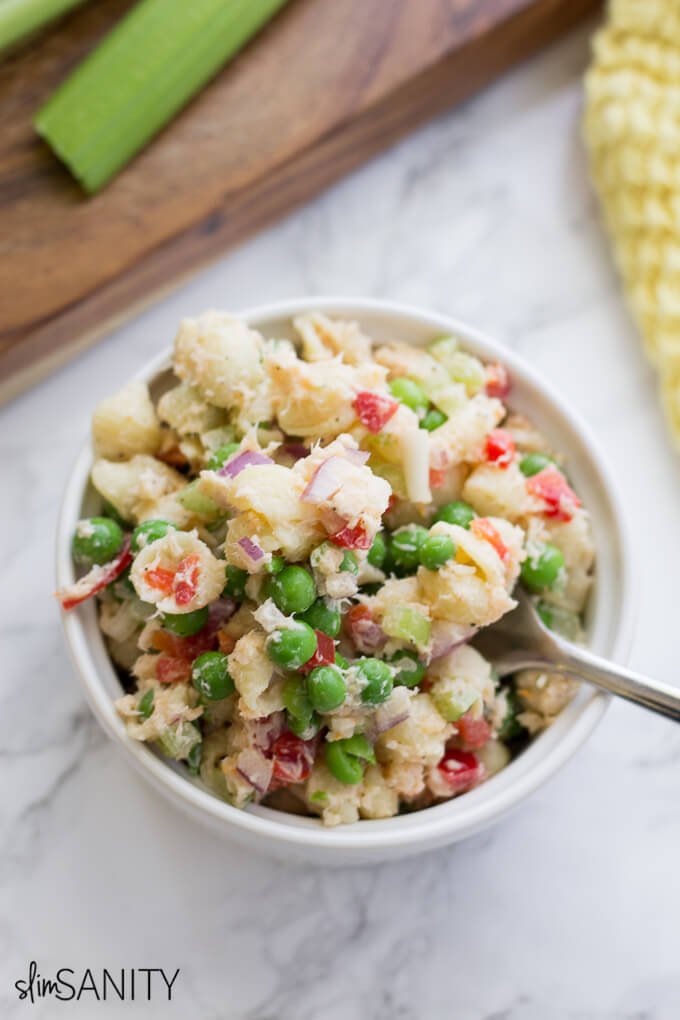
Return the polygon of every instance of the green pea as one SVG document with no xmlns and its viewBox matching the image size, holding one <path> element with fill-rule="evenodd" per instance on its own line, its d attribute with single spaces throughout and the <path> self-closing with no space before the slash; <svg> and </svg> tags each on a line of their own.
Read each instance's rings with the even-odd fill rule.
<svg viewBox="0 0 680 1020">
<path fill-rule="evenodd" d="M 550 543 L 546 543 L 538 555 L 529 555 L 522 565 L 520 576 L 526 587 L 537 592 L 552 588 L 556 584 L 565 565 L 564 557 L 560 549 Z"/>
<path fill-rule="evenodd" d="M 378 568 L 382 567 L 387 551 L 387 547 L 384 536 L 382 532 L 378 532 L 375 537 L 367 555 L 367 560 L 370 565 Z"/>
<path fill-rule="evenodd" d="M 160 519 L 150 519 L 143 522 L 136 527 L 132 533 L 131 544 L 131 549 L 136 552 L 152 542 L 163 537 L 171 530 L 175 530 L 173 525 L 167 521 Z"/>
<path fill-rule="evenodd" d="M 393 558 L 398 565 L 407 569 L 414 569 L 418 566 L 420 548 L 428 536 L 427 530 L 419 525 L 412 524 L 401 528 L 392 534 L 390 547 Z"/>
<path fill-rule="evenodd" d="M 153 688 L 149 688 L 140 698 L 138 702 L 137 709 L 142 718 L 146 720 L 152 715 L 154 706 L 154 692 Z"/>
<path fill-rule="evenodd" d="M 344 554 L 339 567 L 340 572 L 349 572 L 356 575 L 358 572 L 358 561 L 356 556 L 352 550 L 345 550 Z"/>
<path fill-rule="evenodd" d="M 321 719 L 313 712 L 308 720 L 301 720 L 288 713 L 286 715 L 286 724 L 289 730 L 301 739 L 308 740 L 317 735 L 321 728 Z"/>
<path fill-rule="evenodd" d="M 345 670 L 349 668 L 349 662 L 340 652 L 336 650 L 335 655 L 335 662 L 338 667 Z"/>
<path fill-rule="evenodd" d="M 186 759 L 190 773 L 194 775 L 198 775 L 202 758 L 202 750 L 203 748 L 202 741 L 195 743 L 189 752 Z"/>
<path fill-rule="evenodd" d="M 376 763 L 376 758 L 373 746 L 368 739 L 363 733 L 355 733 L 352 737 L 346 738 L 341 741 L 342 746 L 346 753 L 353 755 L 371 763 Z"/>
<path fill-rule="evenodd" d="M 465 528 L 469 528 L 471 522 L 476 516 L 474 509 L 466 502 L 460 500 L 456 500 L 442 506 L 437 512 L 434 517 L 434 522 L 443 521 L 450 524 L 455 524 Z"/>
<path fill-rule="evenodd" d="M 419 384 L 412 380 L 406 377 L 398 377 L 390 382 L 390 390 L 393 396 L 403 404 L 407 406 L 417 413 L 420 411 L 427 411 L 430 403 L 429 399 Z"/>
<path fill-rule="evenodd" d="M 355 785 L 362 781 L 366 762 L 375 763 L 375 755 L 372 746 L 364 734 L 356 734 L 349 738 L 331 742 L 327 741 L 324 745 L 324 755 L 327 767 L 333 776 L 339 781 L 347 785 Z"/>
<path fill-rule="evenodd" d="M 322 714 L 332 711 L 343 704 L 347 693 L 345 682 L 339 670 L 333 666 L 328 665 L 315 668 L 309 675 L 307 683 L 310 700 L 315 710 Z"/>
<path fill-rule="evenodd" d="M 437 571 L 454 556 L 456 549 L 455 544 L 449 536 L 445 535 L 430 535 L 424 542 L 420 549 L 420 563 L 429 570 Z"/>
<path fill-rule="evenodd" d="M 72 542 L 72 555 L 76 563 L 88 566 L 95 564 L 101 565 L 110 562 L 119 550 L 123 541 L 123 533 L 120 525 L 110 518 L 102 517 L 92 517 L 78 522 Z"/>
<path fill-rule="evenodd" d="M 286 567 L 286 560 L 281 556 L 276 554 L 272 556 L 267 568 L 267 572 L 272 575 L 279 574 Z"/>
<path fill-rule="evenodd" d="M 291 676 L 286 680 L 282 690 L 282 698 L 283 704 L 289 715 L 306 726 L 310 723 L 313 715 L 313 706 L 309 696 L 305 679 L 298 676 Z"/>
<path fill-rule="evenodd" d="M 298 612 L 303 612 L 310 608 L 316 597 L 316 591 L 313 579 L 307 570 L 299 566 L 287 566 L 278 575 L 270 575 L 265 583 L 264 592 L 266 597 L 271 597 L 278 608 L 287 615 Z"/>
<path fill-rule="evenodd" d="M 519 463 L 520 470 L 525 476 L 530 477 L 542 471 L 545 467 L 554 462 L 549 456 L 539 452 L 534 452 L 523 455 Z"/>
<path fill-rule="evenodd" d="M 315 630 L 319 630 L 333 638 L 337 637 L 341 628 L 341 614 L 339 610 L 329 607 L 327 603 L 322 598 L 318 598 L 301 616 L 302 620 Z"/>
<path fill-rule="evenodd" d="M 326 765 L 335 779 L 346 785 L 357 785 L 363 780 L 364 770 L 364 764 L 359 758 L 346 753 L 342 746 L 343 741 L 326 742 L 324 746 L 324 754 Z"/>
<path fill-rule="evenodd" d="M 394 680 L 395 686 L 404 686 L 410 688 L 418 686 L 422 680 L 426 672 L 426 665 L 420 661 L 416 653 L 410 650 L 404 650 L 398 652 L 390 658 L 390 662 L 397 670 Z"/>
<path fill-rule="evenodd" d="M 208 621 L 209 613 L 208 606 L 194 611 L 182 614 L 172 614 L 166 613 L 161 615 L 161 622 L 163 627 L 175 635 L 183 637 L 188 637 L 197 633 L 205 626 Z"/>
<path fill-rule="evenodd" d="M 387 700 L 392 692 L 393 686 L 392 671 L 386 663 L 376 658 L 364 658 L 357 661 L 357 667 L 367 682 L 361 693 L 362 701 L 371 704 L 378 704 Z"/>
<path fill-rule="evenodd" d="M 228 671 L 228 659 L 224 653 L 217 651 L 209 651 L 200 655 L 193 661 L 191 674 L 192 684 L 204 699 L 212 701 L 224 699 L 234 692 L 235 688 L 234 682 Z"/>
<path fill-rule="evenodd" d="M 221 446 L 213 453 L 207 463 L 207 469 L 215 471 L 221 468 L 236 452 L 240 448 L 240 444 L 232 442 Z"/>
<path fill-rule="evenodd" d="M 430 432 L 434 431 L 444 424 L 448 419 L 446 415 L 443 412 L 436 408 L 432 408 L 424 417 L 420 423 L 420 427 L 425 429 Z"/>
<path fill-rule="evenodd" d="M 245 586 L 249 576 L 247 571 L 230 564 L 226 566 L 226 584 L 222 594 L 225 597 L 230 597 L 239 600 L 243 600 L 245 593 Z"/>
<path fill-rule="evenodd" d="M 277 665 L 284 668 L 297 669 L 309 660 L 317 650 L 317 638 L 313 629 L 306 623 L 298 621 L 294 626 L 275 631 L 269 638 L 266 648 L 270 659 Z"/>
</svg>

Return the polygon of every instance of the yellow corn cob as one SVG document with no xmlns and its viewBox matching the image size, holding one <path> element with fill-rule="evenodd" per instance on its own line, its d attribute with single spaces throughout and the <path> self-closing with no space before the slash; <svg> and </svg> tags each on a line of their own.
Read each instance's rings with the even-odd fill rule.
<svg viewBox="0 0 680 1020">
<path fill-rule="evenodd" d="M 593 178 L 613 242 L 615 257 L 626 286 L 628 299 L 648 353 L 659 374 L 662 401 L 672 436 L 680 448 L 680 5 L 677 0 L 610 0 L 607 24 L 594 36 L 593 62 L 585 78 L 586 97 L 585 136 L 590 155 Z"/>
</svg>

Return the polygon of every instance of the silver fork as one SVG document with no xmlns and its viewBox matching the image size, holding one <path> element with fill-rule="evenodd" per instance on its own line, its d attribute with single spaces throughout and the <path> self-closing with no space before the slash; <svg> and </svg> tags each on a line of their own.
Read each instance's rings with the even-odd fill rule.
<svg viewBox="0 0 680 1020">
<path fill-rule="evenodd" d="M 551 673 L 563 674 L 585 681 L 614 694 L 680 722 L 680 690 L 608 661 L 554 633 L 544 626 L 530 598 L 522 589 L 518 588 L 514 595 L 518 602 L 518 607 L 492 626 L 481 631 L 474 639 L 474 646 L 491 662 L 502 677 L 522 669 L 535 669 Z"/>
</svg>

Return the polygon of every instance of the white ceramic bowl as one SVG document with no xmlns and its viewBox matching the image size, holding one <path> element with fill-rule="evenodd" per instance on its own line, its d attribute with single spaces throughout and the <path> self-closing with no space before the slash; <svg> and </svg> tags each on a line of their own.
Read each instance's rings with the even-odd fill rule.
<svg viewBox="0 0 680 1020">
<path fill-rule="evenodd" d="M 99 722 L 132 764 L 169 800 L 229 839 L 280 858 L 301 859 L 325 865 L 339 865 L 399 858 L 458 841 L 494 823 L 550 777 L 583 743 L 606 710 L 607 696 L 584 689 L 552 725 L 503 771 L 478 788 L 450 802 L 411 814 L 328 829 L 315 819 L 288 815 L 258 805 L 240 811 L 214 796 L 200 781 L 188 777 L 185 770 L 162 759 L 150 747 L 129 739 L 112 703 L 122 691 L 98 628 L 93 603 L 62 615 L 66 638 L 88 700 Z M 527 413 L 559 450 L 567 455 L 570 475 L 591 513 L 597 552 L 597 577 L 589 605 L 587 625 L 589 645 L 599 653 L 623 661 L 627 653 L 632 621 L 632 583 L 629 550 L 620 504 L 607 469 L 585 425 L 566 407 L 561 398 L 516 355 L 457 320 L 388 302 L 346 298 L 296 299 L 246 311 L 243 316 L 266 335 L 292 336 L 290 322 L 294 315 L 314 309 L 359 321 L 369 335 L 381 342 L 393 340 L 422 345 L 444 332 L 458 335 L 467 349 L 485 359 L 501 359 L 513 376 L 512 407 Z M 57 561 L 58 585 L 69 584 L 74 578 L 69 546 L 76 521 L 98 505 L 88 483 L 91 458 L 89 444 L 82 450 L 67 484 L 58 528 Z M 168 365 L 167 353 L 142 369 L 138 377 L 150 381 Z"/>
</svg>

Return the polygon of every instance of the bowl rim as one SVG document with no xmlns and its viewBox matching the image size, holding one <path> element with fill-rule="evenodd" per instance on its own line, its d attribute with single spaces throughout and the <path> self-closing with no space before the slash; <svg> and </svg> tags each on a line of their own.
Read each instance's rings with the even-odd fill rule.
<svg viewBox="0 0 680 1020">
<path fill-rule="evenodd" d="M 90 706 L 100 725 L 136 769 L 173 802 L 226 833 L 231 827 L 269 842 L 323 850 L 341 850 L 346 853 L 423 845 L 423 849 L 470 835 L 507 813 L 558 771 L 589 736 L 606 711 L 611 696 L 595 691 L 569 705 L 550 728 L 533 740 L 526 751 L 485 784 L 464 796 L 422 811 L 378 821 L 363 820 L 348 826 L 324 827 L 319 819 L 285 815 L 268 808 L 237 809 L 187 778 L 146 746 L 128 737 L 94 661 L 82 613 L 60 611 L 68 649 Z M 311 298 L 294 298 L 249 307 L 234 314 L 255 326 L 270 319 L 290 319 L 305 312 L 320 311 L 330 314 L 375 315 L 406 320 L 442 333 L 454 333 L 489 357 L 497 357 L 524 383 L 539 392 L 576 435 L 585 449 L 610 505 L 620 568 L 619 612 L 611 640 L 611 656 L 625 662 L 630 647 L 635 606 L 635 569 L 627 519 L 611 473 L 588 427 L 544 378 L 513 350 L 453 316 L 390 300 L 344 296 L 318 296 Z M 92 456 L 89 438 L 81 449 L 66 484 L 57 525 L 57 585 L 70 583 L 74 576 L 70 552 L 71 530 L 78 516 L 89 478 Z M 166 349 L 143 366 L 134 376 L 148 381 L 168 365 L 170 352 Z M 531 755 L 531 764 L 515 775 L 512 767 Z"/>
</svg>

